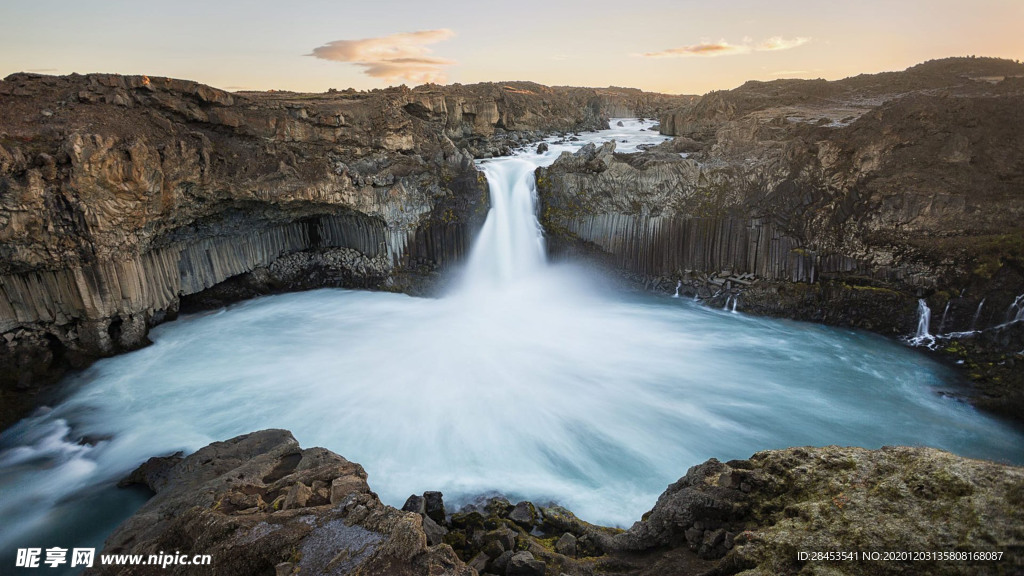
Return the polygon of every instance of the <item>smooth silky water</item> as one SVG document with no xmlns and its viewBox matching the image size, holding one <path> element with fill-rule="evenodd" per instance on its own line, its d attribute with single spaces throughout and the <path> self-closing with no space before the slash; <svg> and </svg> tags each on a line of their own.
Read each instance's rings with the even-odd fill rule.
<svg viewBox="0 0 1024 576">
<path fill-rule="evenodd" d="M 409 494 L 441 489 L 450 504 L 497 491 L 515 499 L 562 503 L 587 521 L 626 527 L 641 517 L 667 485 L 707 458 L 744 458 L 759 450 L 799 445 L 926 445 L 970 456 L 1024 464 L 1024 433 L 948 396 L 954 375 L 904 345 L 871 334 L 713 310 L 685 299 L 602 290 L 594 277 L 569 266 L 548 266 L 534 210 L 533 170 L 572 145 L 552 145 L 551 151 L 480 163 L 491 184 L 494 205 L 460 280 L 445 298 L 427 299 L 387 293 L 327 289 L 261 298 L 157 327 L 146 349 L 100 361 L 66 381 L 61 401 L 0 435 L 0 545 L 5 563 L 16 546 L 95 546 L 142 501 L 141 495 L 112 488 L 116 481 L 150 456 L 196 450 L 210 442 L 265 428 L 289 428 L 304 447 L 323 446 L 365 466 L 371 486 L 387 504 L 400 506 Z M 589 135 L 574 146 L 611 137 L 631 140 L 620 151 L 664 139 L 634 120 L 621 129 Z"/>
</svg>

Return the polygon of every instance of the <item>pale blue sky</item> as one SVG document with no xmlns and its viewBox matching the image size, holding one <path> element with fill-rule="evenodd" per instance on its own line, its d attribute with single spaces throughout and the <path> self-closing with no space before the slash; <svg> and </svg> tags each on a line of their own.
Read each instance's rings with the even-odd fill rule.
<svg viewBox="0 0 1024 576">
<path fill-rule="evenodd" d="M 554 0 L 415 2 L 405 0 L 349 1 L 133 1 L 5 0 L 0 6 L 0 77 L 23 69 L 57 74 L 107 72 L 188 78 L 225 88 L 280 89 L 322 91 L 328 88 L 374 88 L 410 80 L 367 76 L 365 66 L 306 56 L 315 48 L 334 41 L 368 39 L 421 30 L 451 30 L 455 35 L 417 48 L 417 56 L 456 62 L 436 68 L 450 82 L 532 80 L 543 83 L 598 86 L 617 85 L 677 93 L 702 93 L 712 89 L 734 87 L 746 80 L 785 77 L 839 78 L 858 73 L 901 69 L 927 59 L 970 54 L 1024 59 L 1024 0 L 983 0 L 971 3 L 936 0 L 834 2 L 789 0 L 720 2 L 672 0 L 617 2 Z M 728 55 L 649 58 L 641 54 L 674 50 L 686 54 L 703 45 L 725 43 Z M 771 38 L 779 39 L 788 49 L 764 50 Z"/>
</svg>

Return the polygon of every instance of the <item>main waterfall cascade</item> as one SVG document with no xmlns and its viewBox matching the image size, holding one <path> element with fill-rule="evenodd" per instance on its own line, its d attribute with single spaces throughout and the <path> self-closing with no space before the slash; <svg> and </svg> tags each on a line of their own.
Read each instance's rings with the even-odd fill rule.
<svg viewBox="0 0 1024 576">
<path fill-rule="evenodd" d="M 408 495 L 441 489 L 450 505 L 499 490 L 512 499 L 559 502 L 590 522 L 627 526 L 649 510 L 664 487 L 707 458 L 744 458 L 759 450 L 804 445 L 929 445 L 970 456 L 1024 463 L 1024 434 L 942 393 L 953 390 L 945 368 L 895 342 L 869 334 L 809 324 L 752 317 L 699 306 L 688 299 L 602 292 L 586 273 L 545 263 L 543 237 L 534 213 L 533 169 L 582 144 L 616 138 L 621 152 L 665 139 L 636 120 L 624 120 L 622 129 L 583 136 L 578 143 L 550 143 L 550 151 L 481 162 L 492 190 L 492 208 L 457 287 L 444 299 L 424 299 L 395 294 L 328 289 L 260 298 L 156 327 L 147 348 L 101 361 L 66 381 L 60 401 L 0 435 L 0 555 L 18 546 L 101 546 L 104 536 L 139 503 L 113 487 L 117 480 L 151 456 L 197 449 L 213 441 L 267 427 L 289 428 L 304 446 L 323 446 L 365 466 L 371 487 L 389 504 L 400 506 Z"/>
</svg>

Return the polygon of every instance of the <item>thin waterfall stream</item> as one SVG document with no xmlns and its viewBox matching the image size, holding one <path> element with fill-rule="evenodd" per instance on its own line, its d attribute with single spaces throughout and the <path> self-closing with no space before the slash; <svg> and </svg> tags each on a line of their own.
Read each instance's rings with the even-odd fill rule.
<svg viewBox="0 0 1024 576">
<path fill-rule="evenodd" d="M 479 164 L 490 184 L 493 206 L 457 285 L 443 298 L 429 299 L 389 293 L 328 289 L 258 298 L 213 312 L 188 316 L 153 329 L 150 347 L 102 361 L 65 381 L 59 401 L 0 435 L 1 552 L 28 545 L 96 546 L 141 500 L 114 488 L 116 482 L 149 457 L 197 449 L 213 441 L 264 428 L 289 428 L 304 447 L 323 446 L 365 466 L 371 486 L 387 504 L 400 506 L 408 495 L 439 489 L 453 505 L 499 491 L 511 498 L 563 504 L 588 522 L 627 527 L 651 507 L 664 487 L 707 458 L 744 458 L 760 450 L 798 445 L 927 445 L 970 456 L 1024 464 L 1024 433 L 952 397 L 957 387 L 950 371 L 896 341 L 857 331 L 744 315 L 741 310 L 708 308 L 684 298 L 612 291 L 579 267 L 546 263 L 543 233 L 536 219 L 534 169 L 583 144 L 616 139 L 621 153 L 664 140 L 644 122 L 624 118 L 621 128 L 583 136 L 578 143 L 551 143 L 548 153 L 528 152 Z"/>
</svg>

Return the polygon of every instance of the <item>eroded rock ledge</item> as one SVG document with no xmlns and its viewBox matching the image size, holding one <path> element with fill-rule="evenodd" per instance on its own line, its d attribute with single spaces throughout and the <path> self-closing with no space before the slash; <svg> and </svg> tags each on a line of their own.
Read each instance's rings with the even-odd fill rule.
<svg viewBox="0 0 1024 576">
<path fill-rule="evenodd" d="M 103 553 L 157 554 L 161 551 L 212 554 L 216 574 L 453 575 L 489 574 L 511 576 L 657 575 L 900 574 L 1012 574 L 1024 569 L 1024 469 L 961 457 L 929 448 L 794 448 L 756 453 L 749 459 L 723 463 L 713 459 L 693 468 L 665 491 L 644 518 L 626 531 L 587 524 L 563 508 L 497 498 L 448 514 L 439 492 L 410 497 L 401 511 L 381 503 L 369 487 L 362 467 L 322 448 L 302 449 L 287 430 L 265 430 L 208 446 L 187 457 L 153 458 L 128 479 L 149 485 L 157 494 L 108 539 Z M 1004 552 L 1000 561 L 876 561 L 816 562 L 799 560 L 799 551 L 919 551 Z M 184 566 L 139 567 L 123 572 L 111 567 L 93 570 L 95 574 L 193 574 Z"/>
</svg>

